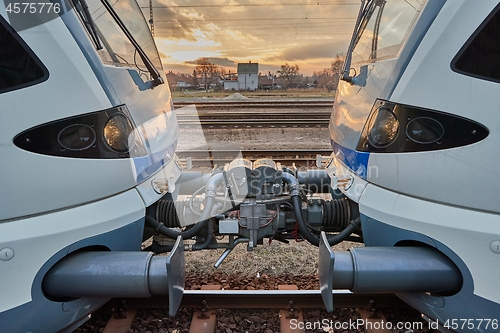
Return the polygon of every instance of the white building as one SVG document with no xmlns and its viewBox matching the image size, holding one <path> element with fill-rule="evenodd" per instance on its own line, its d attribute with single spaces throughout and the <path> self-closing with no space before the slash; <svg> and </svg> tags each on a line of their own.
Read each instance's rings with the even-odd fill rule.
<svg viewBox="0 0 500 333">
<path fill-rule="evenodd" d="M 258 63 L 254 63 L 248 62 L 250 63 L 238 63 L 238 76 L 239 90 L 256 90 L 258 87 Z"/>
<path fill-rule="evenodd" d="M 258 86 L 258 63 L 250 63 L 239 63 L 237 69 L 237 81 L 229 79 L 224 81 L 224 90 L 238 90 L 242 91 L 247 90 L 257 90 Z"/>
</svg>

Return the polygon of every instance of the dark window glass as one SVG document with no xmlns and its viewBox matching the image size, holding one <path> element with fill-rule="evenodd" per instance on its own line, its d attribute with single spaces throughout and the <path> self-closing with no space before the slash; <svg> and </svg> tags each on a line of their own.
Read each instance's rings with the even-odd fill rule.
<svg viewBox="0 0 500 333">
<path fill-rule="evenodd" d="M 0 93 L 17 89 L 32 85 L 43 81 L 48 77 L 48 73 L 41 63 L 8 23 L 0 16 Z"/>
<path fill-rule="evenodd" d="M 498 5 L 493 12 L 488 17 L 467 42 L 455 58 L 452 65 L 453 70 L 468 75 L 491 81 L 500 82 L 500 9 Z"/>
</svg>

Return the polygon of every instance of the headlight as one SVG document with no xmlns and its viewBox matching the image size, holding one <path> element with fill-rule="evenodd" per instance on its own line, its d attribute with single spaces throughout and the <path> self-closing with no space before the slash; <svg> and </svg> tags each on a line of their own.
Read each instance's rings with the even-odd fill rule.
<svg viewBox="0 0 500 333">
<path fill-rule="evenodd" d="M 129 152 L 133 147 L 135 141 L 134 130 L 132 125 L 129 120 L 124 114 L 118 113 L 109 119 L 104 128 L 104 137 L 105 141 L 109 146 L 113 150 L 117 152 L 124 153 Z"/>
<path fill-rule="evenodd" d="M 374 147 L 379 148 L 383 148 L 391 144 L 395 139 L 398 133 L 399 129 L 399 123 L 394 113 L 388 108 L 384 106 L 379 107 L 375 113 L 373 113 L 368 124 L 368 140 L 370 144 Z"/>
<path fill-rule="evenodd" d="M 406 135 L 413 141 L 417 143 L 424 144 L 428 144 L 433 143 L 439 141 L 443 137 L 444 133 L 444 129 L 442 124 L 438 121 L 432 118 L 426 117 L 418 117 L 408 122 L 406 129 Z"/>
<path fill-rule="evenodd" d="M 485 126 L 470 119 L 437 110 L 421 108 L 377 99 L 373 107 L 355 149 L 360 152 L 389 153 L 399 153 L 429 151 L 460 147 L 478 142 L 488 137 L 489 131 Z"/>
<path fill-rule="evenodd" d="M 53 156 L 75 158 L 112 159 L 133 158 L 147 156 L 148 153 L 140 135 L 139 135 L 128 110 L 125 105 L 119 105 L 110 108 L 60 119 L 28 129 L 18 134 L 14 139 L 14 144 L 21 149 L 35 153 Z"/>
<path fill-rule="evenodd" d="M 57 139 L 58 143 L 65 149 L 76 151 L 80 151 L 85 150 L 91 147 L 95 143 L 96 139 L 96 134 L 92 127 L 88 125 L 84 124 L 74 124 L 64 128 L 64 129 L 59 132 Z"/>
</svg>

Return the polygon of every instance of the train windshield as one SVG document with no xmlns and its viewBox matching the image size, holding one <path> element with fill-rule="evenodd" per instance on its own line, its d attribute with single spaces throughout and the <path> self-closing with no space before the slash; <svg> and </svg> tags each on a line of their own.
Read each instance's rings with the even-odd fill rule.
<svg viewBox="0 0 500 333">
<path fill-rule="evenodd" d="M 361 14 L 360 22 L 355 32 L 355 45 L 352 51 L 352 63 L 363 63 L 397 56 L 408 34 L 410 29 L 424 5 L 426 0 L 369 0 Z"/>
<path fill-rule="evenodd" d="M 124 25 L 132 37 L 143 51 L 153 66 L 162 71 L 160 57 L 153 39 L 143 15 L 136 1 L 134 0 L 116 0 L 106 3 L 113 8 L 118 17 L 114 17 L 106 7 L 100 0 L 87 0 L 88 8 L 94 23 L 98 40 L 102 47 L 98 52 L 104 63 L 122 66 L 128 66 L 144 70 L 149 66 L 144 62 L 135 46 L 134 46 L 126 32 L 121 28 L 118 21 Z M 89 26 L 88 21 L 85 25 Z"/>
</svg>

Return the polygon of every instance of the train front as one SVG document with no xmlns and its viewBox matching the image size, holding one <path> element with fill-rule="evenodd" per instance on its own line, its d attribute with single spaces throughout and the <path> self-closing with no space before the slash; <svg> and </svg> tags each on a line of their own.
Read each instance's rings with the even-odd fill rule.
<svg viewBox="0 0 500 333">
<path fill-rule="evenodd" d="M 433 328 L 457 332 L 497 332 L 500 316 L 500 285 L 497 278 L 500 261 L 500 239 L 498 193 L 498 154 L 494 153 L 499 139 L 498 94 L 500 75 L 496 43 L 500 24 L 498 1 L 486 1 L 479 6 L 470 1 L 454 1 L 376 0 L 366 2 L 362 8 L 347 56 L 346 65 L 338 90 L 330 122 L 330 134 L 333 152 L 328 171 L 333 185 L 359 206 L 364 241 L 367 248 L 380 247 L 404 248 L 408 246 L 434 249 L 452 260 L 460 272 L 462 280 L 455 289 L 447 292 L 400 292 L 395 284 L 394 292 L 429 318 Z M 382 266 L 395 267 L 391 257 Z M 322 261 L 327 262 L 328 251 L 322 251 Z M 323 288 L 328 279 L 323 271 Z M 377 274 L 372 274 L 372 282 L 376 284 Z M 438 274 L 429 274 L 429 279 L 436 279 Z"/>
<path fill-rule="evenodd" d="M 0 214 L 0 325 L 2 332 L 50 332 L 71 331 L 88 318 L 88 314 L 114 296 L 147 297 L 154 295 L 170 295 L 170 309 L 175 312 L 183 292 L 183 249 L 178 242 L 172 248 L 171 255 L 160 257 L 141 250 L 147 207 L 174 190 L 181 171 L 175 160 L 178 129 L 170 93 L 155 44 L 143 15 L 135 0 L 106 1 L 92 0 L 76 0 L 71 2 L 21 3 L 6 1 L 0 8 L 0 119 L 1 187 Z"/>
</svg>

